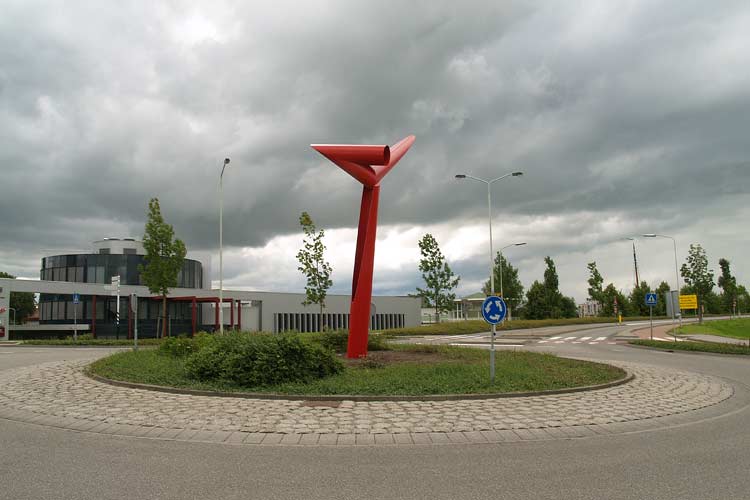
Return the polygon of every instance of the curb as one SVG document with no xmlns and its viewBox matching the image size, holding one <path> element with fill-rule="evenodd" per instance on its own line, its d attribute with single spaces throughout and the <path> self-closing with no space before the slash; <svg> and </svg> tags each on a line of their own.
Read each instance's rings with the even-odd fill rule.
<svg viewBox="0 0 750 500">
<path fill-rule="evenodd" d="M 386 401 L 445 401 L 514 398 L 565 394 L 604 389 L 614 387 L 628 383 L 635 379 L 635 375 L 621 368 L 625 372 L 625 376 L 612 382 L 601 384 L 543 391 L 504 393 L 428 395 L 422 396 L 401 396 L 375 395 L 371 396 L 353 395 L 288 395 L 269 393 L 246 393 L 196 390 L 175 388 L 155 385 L 114 380 L 91 373 L 84 369 L 83 373 L 94 380 L 111 385 L 128 388 L 187 395 L 249 399 L 283 400 L 292 401 L 356 401 L 363 402 Z"/>
<path fill-rule="evenodd" d="M 629 343 L 623 344 L 631 348 L 649 350 L 659 352 L 664 352 L 682 354 L 705 355 L 721 357 L 733 357 L 750 359 L 750 355 L 730 353 L 722 353 L 697 351 L 674 349 L 666 349 L 655 347 L 642 345 L 632 344 Z"/>
</svg>

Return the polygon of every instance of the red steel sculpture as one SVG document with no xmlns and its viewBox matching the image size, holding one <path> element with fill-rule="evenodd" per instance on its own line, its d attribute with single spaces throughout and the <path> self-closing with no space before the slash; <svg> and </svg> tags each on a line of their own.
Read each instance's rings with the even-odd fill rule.
<svg viewBox="0 0 750 500">
<path fill-rule="evenodd" d="M 311 146 L 357 180 L 363 184 L 352 288 L 352 295 L 350 311 L 350 332 L 348 340 L 347 357 L 352 359 L 367 356 L 368 332 L 372 291 L 372 284 L 380 181 L 398 162 L 413 144 L 415 137 L 411 134 L 390 148 L 386 145 L 343 145 L 315 144 Z"/>
</svg>

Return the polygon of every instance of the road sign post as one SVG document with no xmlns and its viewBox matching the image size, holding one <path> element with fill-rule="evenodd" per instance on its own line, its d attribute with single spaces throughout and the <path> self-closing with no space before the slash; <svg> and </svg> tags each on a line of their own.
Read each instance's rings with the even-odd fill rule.
<svg viewBox="0 0 750 500">
<path fill-rule="evenodd" d="M 138 313 L 137 315 L 138 304 L 137 295 L 133 292 L 130 296 L 130 314 L 132 315 L 134 328 L 134 350 L 138 350 Z"/>
<path fill-rule="evenodd" d="M 73 296 L 73 302 L 74 306 L 73 308 L 74 322 L 73 337 L 74 341 L 77 341 L 77 307 L 80 302 L 80 296 L 78 293 L 74 293 Z"/>
<path fill-rule="evenodd" d="M 504 300 L 500 297 L 492 295 L 486 298 L 482 305 L 482 315 L 485 321 L 491 325 L 490 373 L 490 378 L 492 383 L 494 383 L 495 377 L 495 345 L 496 325 L 503 321 L 507 313 L 507 308 Z"/>
<path fill-rule="evenodd" d="M 649 306 L 650 312 L 650 337 L 653 341 L 653 308 L 657 303 L 657 293 L 647 293 L 645 297 L 645 305 Z"/>
</svg>

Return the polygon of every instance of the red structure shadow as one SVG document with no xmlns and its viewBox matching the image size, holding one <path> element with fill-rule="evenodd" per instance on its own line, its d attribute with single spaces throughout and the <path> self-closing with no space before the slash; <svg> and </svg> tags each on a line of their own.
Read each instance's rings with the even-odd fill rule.
<svg viewBox="0 0 750 500">
<path fill-rule="evenodd" d="M 352 287 L 352 299 L 350 311 L 350 332 L 348 340 L 347 357 L 352 358 L 367 356 L 368 333 L 372 292 L 372 284 L 380 181 L 398 162 L 414 143 L 415 137 L 411 134 L 390 148 L 386 145 L 345 145 L 313 144 L 312 147 L 364 185 L 361 203 Z"/>
</svg>

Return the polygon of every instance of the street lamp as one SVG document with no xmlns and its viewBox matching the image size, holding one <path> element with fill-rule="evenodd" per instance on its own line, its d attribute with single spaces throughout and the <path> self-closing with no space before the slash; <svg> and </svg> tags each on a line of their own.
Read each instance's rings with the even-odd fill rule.
<svg viewBox="0 0 750 500">
<path fill-rule="evenodd" d="M 223 334 L 224 329 L 223 328 L 223 174 L 226 167 L 230 162 L 230 158 L 225 158 L 223 164 L 220 176 L 219 189 L 219 236 L 220 250 L 219 255 L 219 276 L 220 280 L 219 295 L 219 312 L 220 334 Z"/>
<path fill-rule="evenodd" d="M 492 233 L 491 194 L 491 185 L 495 182 L 511 176 L 514 177 L 522 176 L 523 172 L 518 171 L 508 173 L 491 180 L 487 180 L 472 176 L 468 174 L 456 174 L 455 179 L 470 179 L 487 184 L 488 215 L 489 235 L 489 253 L 490 275 L 490 294 L 494 296 L 494 259 L 492 245 Z M 496 334 L 496 326 L 494 323 L 491 328 L 490 372 L 490 378 L 494 383 L 495 375 L 495 346 L 494 342 Z"/>
<path fill-rule="evenodd" d="M 678 297 L 678 306 L 679 308 L 680 287 L 680 283 L 678 269 L 678 265 L 676 245 L 676 239 L 670 236 L 651 233 L 641 235 L 646 238 L 658 238 L 656 237 L 671 239 L 673 243 L 674 254 L 675 270 L 675 275 L 677 287 Z M 680 328 L 682 328 L 682 312 L 680 308 L 679 320 Z M 674 315 L 675 313 L 674 302 L 672 306 L 673 314 L 673 325 L 674 323 Z"/>
</svg>

